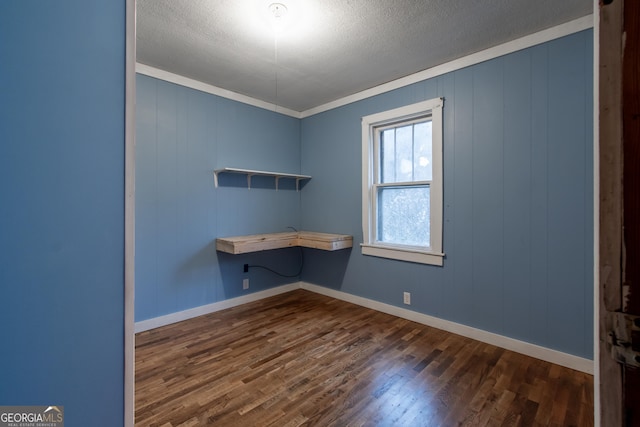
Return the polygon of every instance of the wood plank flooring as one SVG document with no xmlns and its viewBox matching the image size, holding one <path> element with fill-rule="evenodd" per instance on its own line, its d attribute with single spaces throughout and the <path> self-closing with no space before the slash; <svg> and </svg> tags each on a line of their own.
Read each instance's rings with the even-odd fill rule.
<svg viewBox="0 0 640 427">
<path fill-rule="evenodd" d="M 136 427 L 215 426 L 411 426 L 593 426 L 593 391 L 592 376 L 439 330 L 303 290 L 296 291 L 138 334 L 136 338 Z"/>
</svg>

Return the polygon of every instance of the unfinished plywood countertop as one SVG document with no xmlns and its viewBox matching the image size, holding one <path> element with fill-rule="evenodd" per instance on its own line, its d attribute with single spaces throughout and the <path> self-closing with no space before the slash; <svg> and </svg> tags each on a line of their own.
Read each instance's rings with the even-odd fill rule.
<svg viewBox="0 0 640 427">
<path fill-rule="evenodd" d="M 283 232 L 219 238 L 216 239 L 216 249 L 219 251 L 234 254 L 238 254 L 268 250 L 298 246 L 324 250 L 333 251 L 352 247 L 352 243 L 353 239 L 351 235 L 324 233 L 305 231 L 297 232 Z"/>
</svg>

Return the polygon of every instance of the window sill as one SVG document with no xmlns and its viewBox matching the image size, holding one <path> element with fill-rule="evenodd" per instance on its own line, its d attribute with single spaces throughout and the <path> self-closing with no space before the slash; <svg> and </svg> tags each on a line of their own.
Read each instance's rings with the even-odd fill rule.
<svg viewBox="0 0 640 427">
<path fill-rule="evenodd" d="M 430 252 L 411 249 L 387 246 L 368 244 L 361 244 L 362 254 L 366 255 L 405 261 L 410 262 L 441 266 L 443 265 L 444 254 L 440 253 Z"/>
</svg>

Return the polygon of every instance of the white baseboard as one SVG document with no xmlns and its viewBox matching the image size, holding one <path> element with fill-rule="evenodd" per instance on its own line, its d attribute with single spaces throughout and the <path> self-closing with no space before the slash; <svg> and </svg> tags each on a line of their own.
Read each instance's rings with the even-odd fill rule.
<svg viewBox="0 0 640 427">
<path fill-rule="evenodd" d="M 284 285 L 269 289 L 214 303 L 146 320 L 140 321 L 135 323 L 135 333 L 141 332 L 204 315 L 263 299 L 280 294 L 292 291 L 301 288 L 300 282 Z"/>
<path fill-rule="evenodd" d="M 565 367 L 593 375 L 594 369 L 594 361 L 547 348 L 453 322 L 431 316 L 373 300 L 305 282 L 300 282 L 300 288 L 307 290 L 392 315 L 473 339 Z"/>
<path fill-rule="evenodd" d="M 297 282 L 266 290 L 159 317 L 135 323 L 135 332 L 137 333 L 229 308 L 299 289 L 303 289 L 361 306 L 385 313 L 476 340 L 562 366 L 593 375 L 594 369 L 594 364 L 593 360 L 583 358 L 504 336 L 410 310 L 332 289 L 304 282 Z"/>
</svg>

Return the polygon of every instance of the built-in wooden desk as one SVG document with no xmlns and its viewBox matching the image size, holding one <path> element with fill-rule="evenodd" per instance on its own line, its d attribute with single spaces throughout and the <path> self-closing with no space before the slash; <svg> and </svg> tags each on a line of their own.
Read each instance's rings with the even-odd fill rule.
<svg viewBox="0 0 640 427">
<path fill-rule="evenodd" d="M 234 254 L 238 254 L 268 250 L 290 247 L 299 246 L 330 251 L 338 250 L 352 247 L 353 238 L 349 235 L 323 233 L 304 231 L 297 232 L 288 232 L 261 234 L 220 238 L 216 238 L 216 249 L 219 251 Z"/>
</svg>

